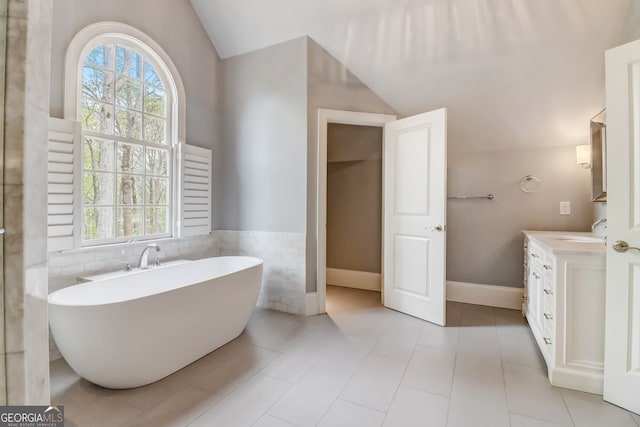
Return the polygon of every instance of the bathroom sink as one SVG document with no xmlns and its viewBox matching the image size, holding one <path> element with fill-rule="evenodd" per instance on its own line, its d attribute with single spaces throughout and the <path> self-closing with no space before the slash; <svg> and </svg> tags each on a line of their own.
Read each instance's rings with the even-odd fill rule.
<svg viewBox="0 0 640 427">
<path fill-rule="evenodd" d="M 554 240 L 558 240 L 573 243 L 587 243 L 592 244 L 605 243 L 605 239 L 601 237 L 581 236 L 568 235 L 566 236 L 559 236 L 554 238 Z"/>
</svg>

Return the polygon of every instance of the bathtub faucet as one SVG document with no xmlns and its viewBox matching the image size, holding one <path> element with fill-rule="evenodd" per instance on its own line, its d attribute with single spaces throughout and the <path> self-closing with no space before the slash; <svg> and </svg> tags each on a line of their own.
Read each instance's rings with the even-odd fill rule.
<svg viewBox="0 0 640 427">
<path fill-rule="evenodd" d="M 160 248 L 157 244 L 153 243 L 148 245 L 147 246 L 143 251 L 140 257 L 139 261 L 138 268 L 143 269 L 147 269 L 148 267 L 148 260 L 149 252 L 154 248 L 156 252 L 160 252 Z"/>
</svg>

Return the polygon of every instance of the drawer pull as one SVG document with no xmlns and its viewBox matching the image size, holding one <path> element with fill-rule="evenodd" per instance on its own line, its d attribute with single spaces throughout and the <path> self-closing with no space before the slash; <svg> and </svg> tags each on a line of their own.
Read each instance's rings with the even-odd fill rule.
<svg viewBox="0 0 640 427">
<path fill-rule="evenodd" d="M 531 256 L 534 258 L 539 258 L 539 256 L 537 254 L 533 253 L 531 253 Z"/>
<path fill-rule="evenodd" d="M 552 344 L 552 340 L 550 338 L 544 337 L 543 339 L 545 343 L 545 344 L 550 345 Z"/>
<path fill-rule="evenodd" d="M 552 269 L 551 265 L 546 264 L 543 266 L 545 268 L 543 269 L 550 270 Z"/>
<path fill-rule="evenodd" d="M 553 318 L 552 315 L 548 313 L 544 313 L 544 315 L 545 319 L 550 320 L 554 319 Z"/>
<path fill-rule="evenodd" d="M 546 289 L 543 290 L 546 295 L 551 295 L 554 293 L 549 289 L 544 288 Z"/>
</svg>

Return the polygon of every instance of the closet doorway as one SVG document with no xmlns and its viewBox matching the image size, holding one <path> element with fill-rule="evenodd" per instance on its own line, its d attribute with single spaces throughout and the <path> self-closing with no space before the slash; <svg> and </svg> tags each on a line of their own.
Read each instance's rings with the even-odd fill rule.
<svg viewBox="0 0 640 427">
<path fill-rule="evenodd" d="M 398 120 L 389 115 L 331 110 L 319 110 L 318 133 L 318 168 L 316 294 L 318 313 L 326 313 L 327 263 L 327 216 L 328 130 L 331 123 L 336 124 L 379 127 L 383 127 L 382 150 L 382 205 L 381 296 L 383 306 L 444 326 L 446 317 L 445 254 L 446 230 L 446 174 L 447 112 L 444 108 Z M 337 153 L 338 158 L 344 154 Z"/>
<path fill-rule="evenodd" d="M 383 128 L 378 126 L 369 126 L 329 123 L 327 127 L 327 146 L 326 271 L 327 294 L 326 309 L 328 313 L 338 310 L 344 310 L 351 306 L 362 306 L 381 305 L 382 223 L 382 154 Z"/>
<path fill-rule="evenodd" d="M 385 124 L 393 121 L 397 118 L 391 115 L 331 110 L 319 110 L 318 189 L 317 286 L 319 313 L 327 312 L 327 284 L 331 293 L 342 301 L 363 293 L 351 292 L 346 287 L 381 292 L 382 241 L 382 170 L 383 130 Z M 376 175 L 380 182 L 365 191 L 357 191 L 367 178 L 376 179 Z M 374 227 L 378 228 L 373 239 L 365 234 Z M 354 222 L 356 238 L 352 238 Z M 380 293 L 372 297 L 381 299 Z M 350 197 L 357 192 L 355 199 Z M 367 245 L 365 249 L 357 250 Z M 377 212 L 370 211 L 377 208 Z"/>
</svg>

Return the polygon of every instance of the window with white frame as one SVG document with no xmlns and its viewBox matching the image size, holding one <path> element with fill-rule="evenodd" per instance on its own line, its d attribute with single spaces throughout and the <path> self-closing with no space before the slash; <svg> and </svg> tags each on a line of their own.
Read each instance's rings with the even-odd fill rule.
<svg viewBox="0 0 640 427">
<path fill-rule="evenodd" d="M 48 164 L 48 243 L 50 251 L 67 250 L 85 246 L 170 237 L 205 235 L 211 231 L 211 150 L 185 144 L 185 91 L 177 69 L 167 54 L 155 41 L 134 27 L 114 22 L 100 22 L 88 26 L 76 35 L 67 49 L 65 76 L 65 106 L 64 119 L 51 118 L 49 122 Z"/>
<path fill-rule="evenodd" d="M 167 79 L 158 72 L 159 68 L 149 56 L 120 39 L 94 46 L 83 60 L 79 82 L 81 86 L 82 167 L 82 240 L 84 244 L 106 243 L 136 239 L 166 237 L 172 235 L 173 163 L 175 142 L 168 138 L 171 134 L 168 106 L 171 100 L 165 88 Z"/>
</svg>

